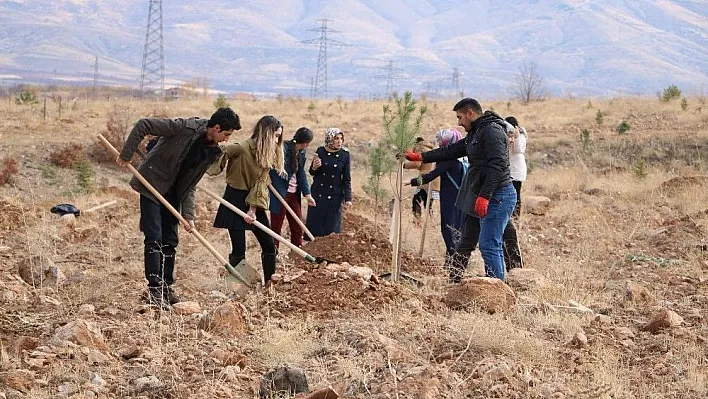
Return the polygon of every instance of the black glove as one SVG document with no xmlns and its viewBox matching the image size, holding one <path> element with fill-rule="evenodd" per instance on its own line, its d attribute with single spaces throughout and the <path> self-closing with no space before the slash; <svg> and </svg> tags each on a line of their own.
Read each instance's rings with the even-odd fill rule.
<svg viewBox="0 0 708 399">
<path fill-rule="evenodd" d="M 422 184 L 422 178 L 420 177 L 415 178 L 411 179 L 410 184 L 410 185 L 415 187 L 423 185 Z"/>
</svg>

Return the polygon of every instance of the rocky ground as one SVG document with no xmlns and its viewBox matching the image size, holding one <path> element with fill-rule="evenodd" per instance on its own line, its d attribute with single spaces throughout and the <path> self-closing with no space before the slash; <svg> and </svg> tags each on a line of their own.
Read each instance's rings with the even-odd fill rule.
<svg viewBox="0 0 708 399">
<path fill-rule="evenodd" d="M 302 398 L 638 398 L 696 398 L 708 396 L 708 181 L 704 169 L 682 168 L 679 173 L 656 168 L 640 181 L 627 166 L 611 173 L 567 165 L 534 170 L 525 189 L 528 198 L 519 225 L 526 267 L 510 274 L 507 285 L 476 276 L 483 270 L 476 252 L 467 279 L 458 286 L 446 285 L 435 223 L 424 259 L 415 255 L 422 228 L 407 220 L 402 268 L 424 284 L 392 283 L 377 276 L 389 270 L 390 256 L 385 212 L 360 202 L 344 219 L 344 233 L 314 240 L 303 247 L 308 253 L 335 261 L 330 264 L 310 264 L 292 253 L 281 258 L 273 289 L 234 296 L 215 260 L 198 242 L 182 231 L 176 285 L 186 301 L 163 313 L 142 304 L 142 253 L 137 196 L 127 188 L 125 173 L 105 164 L 93 163 L 95 186 L 90 193 L 66 192 L 75 184 L 73 170 L 47 167 L 49 144 L 38 143 L 36 148 L 8 146 L 20 161 L 21 174 L 0 191 L 0 398 L 238 398 L 273 397 L 272 386 L 263 386 L 264 375 L 296 390 Z M 226 233 L 209 228 L 215 205 L 200 195 L 197 226 L 223 255 L 229 251 Z M 116 204 L 75 218 L 59 218 L 48 210 L 59 202 L 71 202 L 82 210 L 114 200 Z M 255 240 L 249 240 L 249 260 L 259 259 Z M 221 180 L 209 179 L 205 184 L 222 188 Z M 548 197 L 548 201 L 532 201 L 531 195 Z"/>
</svg>

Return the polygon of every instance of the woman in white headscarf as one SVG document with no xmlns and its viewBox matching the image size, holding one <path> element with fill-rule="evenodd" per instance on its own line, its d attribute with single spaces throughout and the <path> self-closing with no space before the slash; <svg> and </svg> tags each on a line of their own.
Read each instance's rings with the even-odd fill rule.
<svg viewBox="0 0 708 399">
<path fill-rule="evenodd" d="M 325 145 L 317 148 L 315 155 L 309 169 L 309 173 L 314 177 L 311 187 L 312 196 L 316 202 L 316 206 L 308 206 L 306 225 L 314 237 L 320 237 L 335 233 L 341 233 L 342 227 L 342 206 L 349 208 L 352 204 L 351 175 L 351 159 L 348 150 L 343 148 L 344 134 L 339 128 L 328 128 L 325 134 Z"/>
</svg>

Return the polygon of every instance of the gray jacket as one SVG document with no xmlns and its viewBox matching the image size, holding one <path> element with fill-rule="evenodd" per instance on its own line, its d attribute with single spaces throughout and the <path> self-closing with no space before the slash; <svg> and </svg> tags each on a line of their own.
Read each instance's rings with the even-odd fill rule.
<svg viewBox="0 0 708 399">
<path fill-rule="evenodd" d="M 138 171 L 163 197 L 174 184 L 179 175 L 182 162 L 196 140 L 206 134 L 208 120 L 197 118 L 182 119 L 146 118 L 138 121 L 127 138 L 120 154 L 120 158 L 127 161 L 131 159 L 134 153 L 146 135 L 158 136 L 159 140 L 155 147 L 149 152 L 139 166 Z M 197 167 L 185 172 L 182 181 L 191 182 L 182 187 L 182 192 L 177 193 L 181 206 L 181 214 L 188 220 L 194 220 L 195 212 L 195 189 L 196 185 L 202 177 L 209 165 L 222 154 L 219 146 L 209 147 L 209 159 L 202 163 Z M 138 192 L 156 202 L 159 202 L 138 179 L 133 177 L 130 182 L 131 187 Z"/>
</svg>

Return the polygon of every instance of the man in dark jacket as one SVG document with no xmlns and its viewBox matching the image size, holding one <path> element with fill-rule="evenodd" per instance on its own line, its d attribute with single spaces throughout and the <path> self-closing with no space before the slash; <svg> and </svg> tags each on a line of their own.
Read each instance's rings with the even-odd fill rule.
<svg viewBox="0 0 708 399">
<path fill-rule="evenodd" d="M 128 137 L 116 162 L 125 168 L 147 134 L 158 137 L 158 140 L 137 169 L 141 174 L 175 209 L 180 210 L 189 225 L 182 226 L 188 231 L 194 227 L 195 187 L 209 166 L 220 157 L 221 151 L 217 143 L 228 140 L 233 131 L 241 128 L 238 115 L 229 108 L 220 108 L 208 120 L 197 118 L 181 119 L 147 118 L 138 121 Z M 152 194 L 137 178 L 133 177 L 130 182 L 131 187 L 140 194 L 140 227 L 144 235 L 144 254 L 145 276 L 148 282 L 148 302 L 164 308 L 181 301 L 171 287 L 174 280 L 175 255 L 178 242 L 178 220 Z"/>
<path fill-rule="evenodd" d="M 409 151 L 405 152 L 406 159 L 427 163 L 444 161 L 468 156 L 469 168 L 462 181 L 455 205 L 466 214 L 462 235 L 452 260 L 448 264 L 451 282 L 459 282 L 466 267 L 471 253 L 475 248 L 478 237 L 480 251 L 485 264 L 485 272 L 487 276 L 505 280 L 505 270 L 502 246 L 502 235 L 516 203 L 516 192 L 511 182 L 507 144 L 507 137 L 503 119 L 490 110 L 483 113 L 479 102 L 471 98 L 465 98 L 457 103 L 452 110 L 456 112 L 459 124 L 468 132 L 465 139 L 449 146 L 420 154 Z"/>
</svg>

